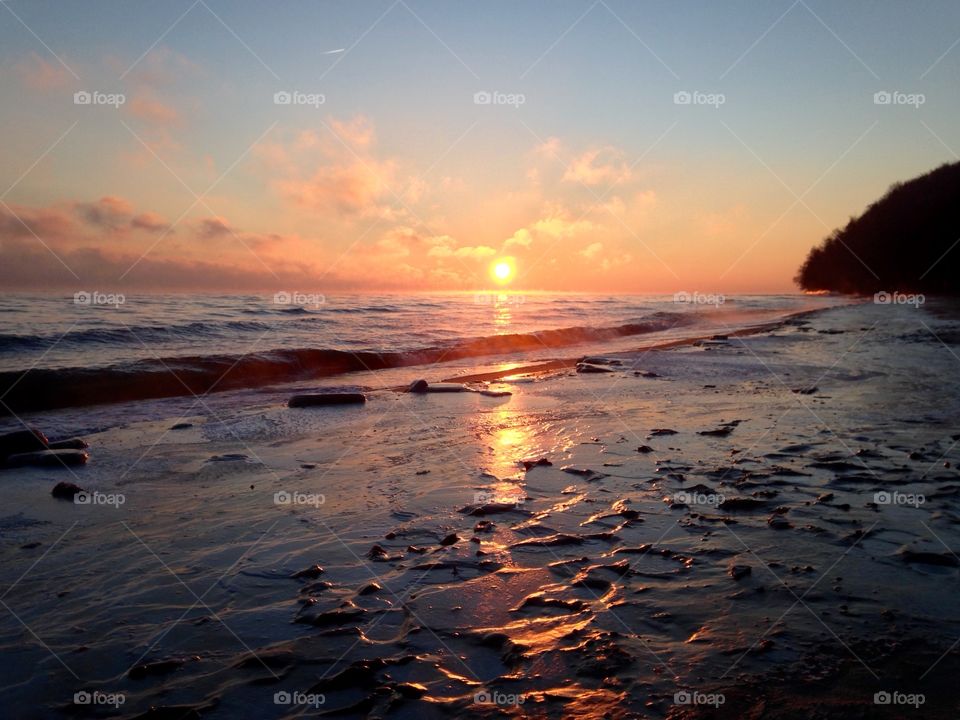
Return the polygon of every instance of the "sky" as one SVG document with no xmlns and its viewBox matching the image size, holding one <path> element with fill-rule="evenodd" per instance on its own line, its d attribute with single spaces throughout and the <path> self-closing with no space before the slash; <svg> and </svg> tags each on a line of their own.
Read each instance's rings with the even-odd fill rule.
<svg viewBox="0 0 960 720">
<path fill-rule="evenodd" d="M 781 0 L 715 2 L 353 0 L 349 2 L 216 0 L 0 1 L 0 287 L 10 290 L 357 292 L 471 290 L 492 286 L 491 267 L 507 259 L 511 289 L 608 293 L 793 292 L 795 272 L 810 248 L 882 195 L 890 185 L 956 160 L 960 145 L 960 3 Z"/>
</svg>

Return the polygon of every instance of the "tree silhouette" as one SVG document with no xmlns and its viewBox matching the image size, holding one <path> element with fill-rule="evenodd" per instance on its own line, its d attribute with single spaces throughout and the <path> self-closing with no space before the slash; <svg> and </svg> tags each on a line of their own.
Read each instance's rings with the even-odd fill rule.
<svg viewBox="0 0 960 720">
<path fill-rule="evenodd" d="M 870 205 L 860 217 L 852 218 L 844 228 L 835 230 L 821 244 L 810 251 L 794 280 L 802 289 L 814 291 L 825 290 L 868 295 L 880 291 L 920 292 L 951 295 L 960 293 L 960 182 L 960 163 L 943 165 L 905 183 L 895 183 L 882 198 Z"/>
</svg>

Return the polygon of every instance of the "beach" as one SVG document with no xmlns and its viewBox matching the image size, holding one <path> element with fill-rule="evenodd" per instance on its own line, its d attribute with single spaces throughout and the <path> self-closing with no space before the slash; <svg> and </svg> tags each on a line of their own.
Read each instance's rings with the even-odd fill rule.
<svg viewBox="0 0 960 720">
<path fill-rule="evenodd" d="M 24 420 L 60 437 L 82 426 L 92 459 L 80 468 L 3 470 L 5 506 L 1 523 L 5 620 L 0 627 L 0 681 L 5 702 L 20 717 L 450 717 L 459 716 L 697 718 L 718 717 L 956 717 L 956 696 L 950 689 L 960 625 L 953 611 L 958 562 L 957 389 L 943 380 L 955 374 L 957 327 L 951 305 L 905 306 L 849 303 L 786 317 L 749 333 L 723 332 L 657 349 L 590 351 L 589 363 L 516 373 L 509 368 L 560 358 L 582 358 L 577 346 L 498 366 L 477 361 L 353 373 L 272 389 L 173 398 L 150 405 L 80 407 L 27 415 Z M 287 396 L 320 387 L 363 389 L 368 401 L 361 406 L 286 408 Z M 483 388 L 508 394 L 397 392 L 419 376 L 431 383 L 481 374 L 494 379 Z M 85 505 L 50 497 L 58 480 L 92 491 Z"/>
</svg>

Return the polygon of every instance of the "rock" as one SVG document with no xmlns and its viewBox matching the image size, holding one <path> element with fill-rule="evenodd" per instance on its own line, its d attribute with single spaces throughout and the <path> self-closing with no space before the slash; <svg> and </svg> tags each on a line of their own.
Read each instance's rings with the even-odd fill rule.
<svg viewBox="0 0 960 720">
<path fill-rule="evenodd" d="M 35 429 L 29 429 L 0 435 L 0 462 L 11 455 L 43 450 L 48 447 L 48 441 L 43 433 Z"/>
<path fill-rule="evenodd" d="M 89 454 L 81 450 L 43 450 L 45 451 L 23 453 L 12 455 L 6 458 L 6 467 L 18 467 L 27 466 L 47 468 L 55 468 L 85 465 L 89 458 Z"/>
<path fill-rule="evenodd" d="M 651 430 L 650 435 L 655 437 L 660 436 L 664 436 L 673 435 L 677 434 L 677 431 L 667 428 L 655 428 Z"/>
<path fill-rule="evenodd" d="M 174 424 L 169 430 L 180 430 L 187 429 L 193 427 L 193 423 L 187 422 L 182 422 Z"/>
<path fill-rule="evenodd" d="M 293 395 L 288 402 L 288 407 L 294 408 L 305 407 L 352 404 L 362 404 L 366 402 L 366 397 L 363 393 L 353 392 L 344 392 L 342 393 L 321 393 Z"/>
<path fill-rule="evenodd" d="M 423 393 L 427 392 L 428 388 L 428 382 L 424 379 L 419 379 L 412 382 L 408 388 L 408 392 L 417 393 Z"/>
<path fill-rule="evenodd" d="M 528 471 L 535 467 L 540 466 L 552 466 L 552 462 L 545 458 L 540 458 L 536 460 L 525 460 L 521 461 L 521 464 L 526 471 Z"/>
<path fill-rule="evenodd" d="M 460 392 L 468 392 L 471 390 L 466 385 L 459 383 L 435 383 L 428 386 L 426 392 L 433 393 Z"/>
<path fill-rule="evenodd" d="M 512 392 L 505 390 L 495 390 L 483 389 L 478 391 L 477 390 L 478 394 L 483 395 L 489 397 L 503 397 L 512 396 Z"/>
<path fill-rule="evenodd" d="M 745 565 L 738 565 L 734 564 L 729 566 L 728 571 L 729 575 L 735 580 L 738 580 L 752 573 L 752 567 Z"/>
<path fill-rule="evenodd" d="M 374 594 L 382 590 L 382 586 L 375 582 L 371 582 L 361 588 L 358 592 L 359 595 L 369 595 Z"/>
<path fill-rule="evenodd" d="M 766 505 L 765 501 L 752 498 L 727 498 L 717 506 L 724 510 L 750 510 L 760 508 Z"/>
<path fill-rule="evenodd" d="M 86 449 L 89 447 L 88 443 L 81 438 L 76 437 L 74 438 L 65 439 L 54 441 L 50 441 L 47 448 L 51 450 L 70 449 L 81 450 Z"/>
<path fill-rule="evenodd" d="M 445 537 L 440 541 L 440 546 L 448 546 L 452 545 L 456 543 L 460 540 L 459 536 L 455 533 L 451 533 Z"/>
<path fill-rule="evenodd" d="M 577 364 L 576 369 L 576 373 L 609 373 L 614 372 L 612 368 L 582 362 Z"/>
<path fill-rule="evenodd" d="M 768 526 L 774 529 L 788 529 L 792 527 L 792 525 L 786 518 L 779 514 L 775 514 L 770 517 L 767 522 Z"/>
<path fill-rule="evenodd" d="M 56 498 L 73 501 L 74 497 L 79 493 L 84 491 L 83 489 L 74 483 L 61 481 L 57 483 L 51 491 L 51 495 Z"/>
<path fill-rule="evenodd" d="M 314 565 L 294 573 L 291 577 L 295 579 L 305 578 L 312 579 L 318 578 L 324 571 L 322 567 L 315 563 Z"/>
<path fill-rule="evenodd" d="M 818 391 L 818 387 L 814 386 L 809 387 L 795 388 L 791 391 L 796 394 L 808 395 L 812 395 Z"/>
<path fill-rule="evenodd" d="M 644 454 L 654 452 L 654 449 L 648 445 L 642 445 L 637 448 L 637 452 Z"/>
</svg>

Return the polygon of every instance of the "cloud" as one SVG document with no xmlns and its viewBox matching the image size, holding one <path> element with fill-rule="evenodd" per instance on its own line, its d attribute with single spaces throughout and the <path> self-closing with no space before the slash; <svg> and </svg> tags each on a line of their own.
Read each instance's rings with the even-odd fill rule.
<svg viewBox="0 0 960 720">
<path fill-rule="evenodd" d="M 32 90 L 54 90 L 66 88 L 73 78 L 69 70 L 60 63 L 55 61 L 50 61 L 31 51 L 26 57 L 17 62 L 14 66 L 14 70 L 23 86 Z"/>
<path fill-rule="evenodd" d="M 95 202 L 79 203 L 75 205 L 76 210 L 87 223 L 103 228 L 117 229 L 128 224 L 133 213 L 133 207 L 130 202 L 122 198 L 114 196 L 106 196 Z"/>
<path fill-rule="evenodd" d="M 169 222 L 159 214 L 151 211 L 147 211 L 139 214 L 132 218 L 131 225 L 133 228 L 150 231 L 160 231 L 167 230 L 170 226 Z"/>
<path fill-rule="evenodd" d="M 225 219 L 218 217 L 202 218 L 197 224 L 198 232 L 199 236 L 204 239 L 212 239 L 227 235 L 233 235 L 234 231 Z"/>
<path fill-rule="evenodd" d="M 605 148 L 588 150 L 573 159 L 562 177 L 564 181 L 581 183 L 588 186 L 593 186 L 601 184 L 610 185 L 628 180 L 631 176 L 630 169 L 623 160 L 620 152 L 612 148 Z"/>
<path fill-rule="evenodd" d="M 331 117 L 329 122 L 333 131 L 342 140 L 355 148 L 365 150 L 371 148 L 375 143 L 376 138 L 373 125 L 370 120 L 361 114 L 347 121 L 341 121 Z"/>
<path fill-rule="evenodd" d="M 601 252 L 603 248 L 603 244 L 599 242 L 594 242 L 589 245 L 580 252 L 581 255 L 588 259 L 593 259 Z"/>
<path fill-rule="evenodd" d="M 164 127 L 179 126 L 182 122 L 182 118 L 179 112 L 171 105 L 165 103 L 150 94 L 142 93 L 134 96 L 124 107 L 129 114 L 145 122 L 155 125 Z"/>
</svg>

